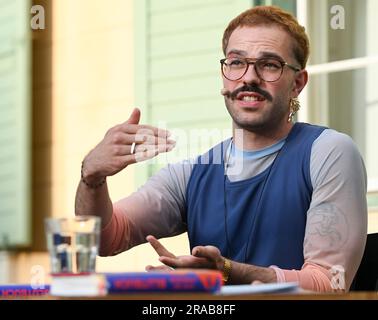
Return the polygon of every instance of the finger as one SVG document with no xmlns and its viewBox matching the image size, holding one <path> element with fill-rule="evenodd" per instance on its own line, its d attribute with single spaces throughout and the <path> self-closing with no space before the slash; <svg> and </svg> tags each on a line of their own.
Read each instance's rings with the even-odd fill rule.
<svg viewBox="0 0 378 320">
<path fill-rule="evenodd" d="M 217 247 L 213 246 L 196 246 L 198 247 L 194 247 L 192 251 L 192 255 L 199 258 L 200 259 L 205 259 L 211 266 L 211 268 L 215 268 L 219 270 L 222 270 L 225 261 L 221 254 L 220 250 Z"/>
<path fill-rule="evenodd" d="M 155 155 L 160 153 L 169 151 L 173 149 L 176 145 L 175 143 L 168 143 L 165 141 L 164 143 L 160 143 L 156 145 L 154 144 L 143 143 L 141 144 L 137 144 L 135 148 L 135 153 L 145 153 L 147 152 L 146 156 L 151 155 Z"/>
<path fill-rule="evenodd" d="M 129 155 L 138 154 L 137 158 L 142 156 L 144 159 L 144 157 L 148 158 L 149 156 L 153 156 L 157 153 L 164 152 L 164 150 L 160 150 L 159 151 L 157 146 L 145 145 L 139 147 L 138 143 L 133 149 L 132 143 L 131 145 L 116 145 L 112 146 L 109 153 L 114 156 L 125 156 Z M 160 149 L 169 149 L 174 147 L 174 145 L 170 145 L 168 146 L 162 146 L 162 148 Z"/>
<path fill-rule="evenodd" d="M 190 256 L 182 256 L 173 258 L 171 257 L 163 256 L 159 256 L 159 261 L 166 265 L 167 265 L 174 268 L 209 268 L 210 266 L 207 260 L 203 258 L 201 258 Z"/>
<path fill-rule="evenodd" d="M 147 272 L 158 271 L 173 271 L 174 269 L 170 267 L 165 265 L 157 266 L 147 265 L 145 268 L 145 269 Z"/>
<path fill-rule="evenodd" d="M 176 258 L 176 256 L 167 250 L 154 236 L 150 235 L 146 237 L 146 239 L 151 245 L 158 254 L 160 256 L 165 256 L 173 258 Z"/>
<path fill-rule="evenodd" d="M 125 166 L 139 162 L 145 161 L 150 159 L 158 155 L 158 154 L 167 152 L 171 151 L 174 147 L 174 145 L 160 145 L 158 146 L 154 146 L 150 149 L 151 148 L 145 148 L 148 150 L 146 150 L 132 154 L 131 153 L 131 148 L 130 146 L 130 150 L 127 155 L 123 156 L 123 160 L 120 160 L 124 165 Z"/>
<path fill-rule="evenodd" d="M 158 137 L 154 135 L 148 134 L 144 134 L 139 133 L 135 134 L 135 140 L 140 141 L 142 141 L 143 144 L 150 145 L 169 144 L 176 144 L 176 141 L 172 139 L 165 137 Z"/>
<path fill-rule="evenodd" d="M 215 260 L 220 257 L 220 252 L 216 247 L 212 246 L 197 246 L 192 249 L 192 255 L 198 257 L 206 258 L 211 260 Z"/>
<path fill-rule="evenodd" d="M 179 268 L 186 267 L 181 260 L 176 258 L 177 257 L 160 256 L 159 259 L 159 261 L 163 263 L 163 264 L 172 268 Z"/>
<path fill-rule="evenodd" d="M 151 150 L 151 153 L 146 155 L 150 155 L 154 156 L 156 154 L 152 150 L 152 146 L 161 146 L 157 151 L 159 152 L 157 153 L 169 151 L 163 146 L 167 145 L 173 148 L 176 142 L 171 139 L 161 138 L 149 135 L 139 135 L 127 134 L 123 132 L 119 131 L 114 133 L 111 137 L 111 144 L 113 149 L 109 151 L 114 155 L 127 155 L 132 153 L 132 144 L 135 142 L 137 146 L 142 146 L 134 149 L 134 153 L 141 152 L 145 152 Z"/>
<path fill-rule="evenodd" d="M 140 120 L 141 113 L 139 109 L 138 108 L 134 108 L 129 118 L 125 123 L 128 124 L 138 124 Z"/>
<path fill-rule="evenodd" d="M 148 264 L 145 268 L 145 271 L 149 272 L 150 271 L 154 271 L 152 270 L 156 267 L 149 265 Z"/>
<path fill-rule="evenodd" d="M 113 144 L 120 145 L 118 144 L 125 145 L 130 145 L 134 142 L 139 144 L 145 142 L 147 137 L 138 135 L 130 134 L 128 134 L 121 131 L 116 131 L 118 132 L 113 132 L 112 135 L 109 136 L 110 142 Z"/>
<path fill-rule="evenodd" d="M 134 156 L 134 158 L 135 162 L 140 162 L 151 159 L 161 153 L 163 153 L 171 151 L 174 147 L 174 145 L 161 145 L 157 146 L 154 146 L 146 147 L 144 151 L 140 152 L 137 152 Z"/>
<path fill-rule="evenodd" d="M 130 124 L 124 123 L 119 126 L 119 129 L 126 133 L 135 134 L 142 134 L 140 135 L 147 134 L 162 137 L 168 137 L 171 135 L 169 131 L 165 129 L 162 129 L 148 125 Z"/>
<path fill-rule="evenodd" d="M 135 133 L 137 135 L 146 135 L 163 138 L 166 139 L 171 136 L 171 134 L 168 130 L 150 126 L 148 125 L 138 125 L 136 129 L 137 129 Z M 132 131 L 135 129 L 134 126 L 132 126 L 128 128 Z"/>
<path fill-rule="evenodd" d="M 130 154 L 131 148 L 130 146 L 118 145 L 114 146 L 112 148 L 111 154 L 115 156 L 124 156 L 128 154 Z"/>
<path fill-rule="evenodd" d="M 109 154 L 113 156 L 123 156 L 132 155 L 132 144 L 126 145 L 122 145 L 117 144 L 110 147 Z M 134 146 L 134 150 L 136 149 Z M 127 161 L 127 159 L 124 160 Z M 135 151 L 134 152 L 135 154 Z"/>
</svg>

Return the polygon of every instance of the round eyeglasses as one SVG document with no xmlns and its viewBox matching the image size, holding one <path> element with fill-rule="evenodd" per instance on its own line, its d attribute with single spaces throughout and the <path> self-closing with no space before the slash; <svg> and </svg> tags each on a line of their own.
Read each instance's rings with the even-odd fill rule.
<svg viewBox="0 0 378 320">
<path fill-rule="evenodd" d="M 272 57 L 268 58 L 253 59 L 245 58 L 238 58 L 233 58 L 220 59 L 222 73 L 225 78 L 229 80 L 234 81 L 241 79 L 247 72 L 250 64 L 252 64 L 257 75 L 261 80 L 268 82 L 273 82 L 279 80 L 282 75 L 284 66 L 287 66 L 296 72 L 300 71 L 300 69 L 281 60 L 277 58 Z"/>
</svg>

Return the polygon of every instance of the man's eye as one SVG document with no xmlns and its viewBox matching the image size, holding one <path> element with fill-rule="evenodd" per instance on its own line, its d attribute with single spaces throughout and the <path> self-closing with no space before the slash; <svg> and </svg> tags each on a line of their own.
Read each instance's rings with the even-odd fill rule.
<svg viewBox="0 0 378 320">
<path fill-rule="evenodd" d="M 236 59 L 232 59 L 234 60 L 229 60 L 228 63 L 229 66 L 244 66 L 245 64 L 242 60 Z"/>
<path fill-rule="evenodd" d="M 281 66 L 276 62 L 266 61 L 262 61 L 260 65 L 265 69 L 276 70 L 281 68 Z"/>
</svg>

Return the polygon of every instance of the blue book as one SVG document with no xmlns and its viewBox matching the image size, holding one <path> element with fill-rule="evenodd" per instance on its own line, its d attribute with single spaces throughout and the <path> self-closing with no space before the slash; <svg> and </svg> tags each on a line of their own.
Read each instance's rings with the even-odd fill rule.
<svg viewBox="0 0 378 320">
<path fill-rule="evenodd" d="M 156 292 L 199 292 L 214 293 L 219 291 L 222 285 L 222 277 L 220 272 L 211 270 L 177 270 L 169 272 L 140 272 L 118 273 L 105 273 L 108 293 L 118 294 L 125 293 Z"/>
<path fill-rule="evenodd" d="M 10 284 L 8 285 L 0 285 L 0 297 L 7 298 L 21 297 L 28 296 L 41 296 L 49 294 L 50 288 L 49 284 L 42 287 L 44 288 L 37 288 L 34 286 L 26 284 Z"/>
<path fill-rule="evenodd" d="M 219 291 L 222 285 L 222 277 L 220 272 L 212 270 L 178 270 L 167 272 L 128 272 L 118 273 L 78 274 L 53 274 L 50 294 L 56 296 L 101 296 L 111 294 L 146 293 L 187 292 L 197 292 L 214 293 Z"/>
</svg>

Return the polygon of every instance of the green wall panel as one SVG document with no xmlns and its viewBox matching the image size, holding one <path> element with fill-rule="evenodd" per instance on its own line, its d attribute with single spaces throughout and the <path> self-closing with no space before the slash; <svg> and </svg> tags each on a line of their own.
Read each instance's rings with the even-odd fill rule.
<svg viewBox="0 0 378 320">
<path fill-rule="evenodd" d="M 0 248 L 7 249 L 20 246 L 28 246 L 30 242 L 30 117 L 30 11 L 31 6 L 28 0 L 16 0 L 10 1 L 0 0 L 0 132 Z"/>
<path fill-rule="evenodd" d="M 165 124 L 170 131 L 178 130 L 185 131 L 190 140 L 192 130 L 196 128 L 207 130 L 223 130 L 231 127 L 231 122 L 227 113 L 220 91 L 222 84 L 219 61 L 223 56 L 221 45 L 223 32 L 230 20 L 247 8 L 251 7 L 251 1 L 247 0 L 175 1 L 167 0 L 136 1 L 136 52 L 137 62 L 136 87 L 137 105 L 141 107 L 144 121 L 154 125 Z M 144 179 L 162 165 L 140 165 L 138 184 L 144 183 Z M 203 152 L 215 142 L 209 140 L 197 147 L 197 153 Z M 178 141 L 176 148 L 187 148 L 187 142 Z M 148 173 L 142 174 L 143 169 Z M 194 141 L 192 145 L 199 145 Z"/>
</svg>

